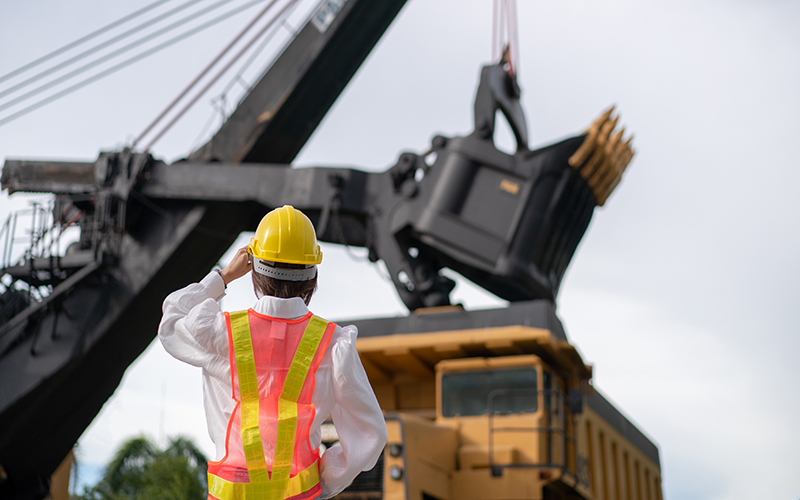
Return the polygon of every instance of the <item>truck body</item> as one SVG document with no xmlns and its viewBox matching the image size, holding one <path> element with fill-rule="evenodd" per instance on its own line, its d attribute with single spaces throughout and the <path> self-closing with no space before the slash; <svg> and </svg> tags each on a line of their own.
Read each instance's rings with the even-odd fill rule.
<svg viewBox="0 0 800 500">
<path fill-rule="evenodd" d="M 551 302 L 531 301 L 502 309 L 466 312 L 457 307 L 423 310 L 414 317 L 356 322 L 361 330 L 357 346 L 362 361 L 385 415 L 389 439 L 381 459 L 373 470 L 362 474 L 337 499 L 429 500 L 502 500 L 519 499 L 662 500 L 660 464 L 657 447 L 592 386 L 592 367 L 584 362 L 578 350 L 568 341 Z M 450 323 L 455 329 L 430 330 Z"/>
</svg>

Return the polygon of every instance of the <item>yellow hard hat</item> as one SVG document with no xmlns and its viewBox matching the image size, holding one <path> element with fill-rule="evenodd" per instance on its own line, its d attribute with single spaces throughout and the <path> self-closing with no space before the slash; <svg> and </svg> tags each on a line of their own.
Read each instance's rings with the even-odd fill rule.
<svg viewBox="0 0 800 500">
<path fill-rule="evenodd" d="M 311 221 L 305 214 L 289 205 L 285 205 L 269 212 L 262 219 L 248 247 L 248 252 L 257 259 L 264 261 L 306 265 L 310 266 L 318 264 L 322 261 L 322 253 L 316 237 L 315 230 Z"/>
</svg>

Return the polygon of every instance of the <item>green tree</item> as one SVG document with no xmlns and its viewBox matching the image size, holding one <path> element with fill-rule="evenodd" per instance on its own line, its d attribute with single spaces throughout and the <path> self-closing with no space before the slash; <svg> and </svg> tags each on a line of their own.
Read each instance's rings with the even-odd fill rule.
<svg viewBox="0 0 800 500">
<path fill-rule="evenodd" d="M 141 436 L 129 440 L 123 443 L 108 466 L 101 481 L 92 488 L 86 488 L 82 495 L 74 496 L 73 500 L 202 500 L 207 497 L 207 459 L 191 440 L 181 437 L 171 439 L 166 450 L 160 450 L 146 438 Z"/>
</svg>

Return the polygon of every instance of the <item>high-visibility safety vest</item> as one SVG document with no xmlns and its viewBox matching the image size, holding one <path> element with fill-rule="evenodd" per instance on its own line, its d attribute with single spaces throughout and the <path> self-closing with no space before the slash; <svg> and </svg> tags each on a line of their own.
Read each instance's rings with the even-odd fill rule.
<svg viewBox="0 0 800 500">
<path fill-rule="evenodd" d="M 208 475 L 209 500 L 303 500 L 316 497 L 320 491 L 318 449 L 311 449 L 309 433 L 316 412 L 312 401 L 315 373 L 330 340 L 335 325 L 309 313 L 302 318 L 288 320 L 261 315 L 251 310 L 226 314 L 229 342 L 232 394 L 236 404 L 229 420 L 226 436 L 226 453 L 221 461 L 209 462 Z"/>
</svg>

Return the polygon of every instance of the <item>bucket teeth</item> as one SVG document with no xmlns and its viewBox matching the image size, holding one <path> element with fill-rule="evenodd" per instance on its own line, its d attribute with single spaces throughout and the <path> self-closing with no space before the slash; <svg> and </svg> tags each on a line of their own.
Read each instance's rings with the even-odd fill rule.
<svg viewBox="0 0 800 500">
<path fill-rule="evenodd" d="M 598 199 L 598 205 L 602 206 L 621 180 L 622 175 L 626 169 L 635 154 L 635 150 L 631 149 L 631 143 L 634 137 L 632 137 L 625 143 L 618 162 L 619 171 L 616 176 L 611 179 L 610 182 L 606 183 L 599 188 L 600 196 Z"/>
<path fill-rule="evenodd" d="M 607 110 L 584 132 L 587 136 L 583 143 L 575 153 L 569 158 L 569 163 L 573 168 L 577 168 L 585 162 L 593 150 L 597 140 L 597 137 L 603 124 L 609 119 L 615 108 L 613 105 Z"/>
<path fill-rule="evenodd" d="M 603 182 L 616 171 L 616 165 L 622 149 L 620 143 L 624 130 L 624 128 L 612 136 L 612 139 L 606 143 L 603 153 L 604 159 L 601 165 L 587 181 L 590 187 L 594 189 Z"/>
<path fill-rule="evenodd" d="M 598 205 L 602 206 L 620 181 L 621 177 L 634 154 L 631 144 L 633 136 L 624 141 L 625 128 L 615 132 L 615 128 L 619 120 L 619 115 L 611 116 L 616 108 L 611 105 L 586 131 L 584 141 L 568 160 L 569 165 L 578 171 L 595 195 Z"/>
</svg>

